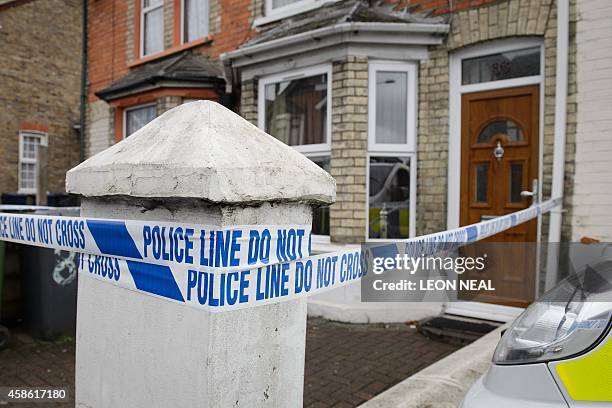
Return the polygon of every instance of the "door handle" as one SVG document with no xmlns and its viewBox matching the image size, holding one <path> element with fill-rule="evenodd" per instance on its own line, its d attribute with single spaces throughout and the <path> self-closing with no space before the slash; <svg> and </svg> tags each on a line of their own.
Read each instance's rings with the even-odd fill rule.
<svg viewBox="0 0 612 408">
<path fill-rule="evenodd" d="M 538 194 L 538 180 L 537 178 L 532 180 L 532 190 L 530 191 L 525 190 L 520 193 L 521 197 L 526 198 L 530 197 L 532 198 L 534 203 L 537 202 Z"/>
</svg>

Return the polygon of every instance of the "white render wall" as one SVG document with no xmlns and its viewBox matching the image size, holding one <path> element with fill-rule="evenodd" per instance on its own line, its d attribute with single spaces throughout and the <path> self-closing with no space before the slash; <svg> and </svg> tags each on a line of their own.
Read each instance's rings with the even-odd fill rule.
<svg viewBox="0 0 612 408">
<path fill-rule="evenodd" d="M 76 345 L 76 406 L 80 408 L 131 407 L 137 408 L 194 407 L 302 407 L 304 362 L 307 306 L 305 298 L 221 313 L 196 309 L 96 280 L 82 272 L 79 281 Z M 312 206 L 334 202 L 336 181 L 313 162 L 222 106 L 210 101 L 198 101 L 181 105 L 163 114 L 129 137 L 85 161 L 67 173 L 66 191 L 82 196 L 81 215 L 88 217 L 193 223 L 226 228 L 247 225 L 307 225 L 312 223 Z"/>
<path fill-rule="evenodd" d="M 76 381 L 76 408 L 131 407 L 136 408 L 195 407 L 302 407 L 304 362 L 304 344 L 306 332 L 306 299 L 300 299 L 249 309 L 219 313 L 213 313 L 181 305 L 100 281 L 81 273 L 78 283 L 79 287 L 77 326 Z M 311 219 L 311 208 L 304 204 L 263 204 L 258 207 L 210 207 L 190 201 L 176 202 L 169 209 L 164 205 L 143 212 L 142 199 L 93 199 L 83 197 L 81 215 L 86 217 L 153 220 L 211 225 L 229 228 L 233 225 L 268 225 L 276 223 L 301 224 Z"/>
<path fill-rule="evenodd" d="M 574 195 L 573 200 L 572 237 L 574 241 L 586 236 L 605 241 L 612 241 L 612 15 L 612 2 L 608 0 L 581 0 L 577 2 L 578 11 L 577 34 L 577 79 L 578 97 Z"/>
</svg>

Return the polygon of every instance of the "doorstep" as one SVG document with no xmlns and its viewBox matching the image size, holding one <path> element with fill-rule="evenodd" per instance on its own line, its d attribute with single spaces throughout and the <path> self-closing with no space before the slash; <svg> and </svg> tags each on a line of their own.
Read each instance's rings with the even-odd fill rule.
<svg viewBox="0 0 612 408">
<path fill-rule="evenodd" d="M 441 315 L 432 317 L 421 321 L 418 327 L 420 332 L 426 336 L 435 339 L 463 344 L 470 343 L 478 339 L 502 325 L 502 323 L 461 316 L 443 314 Z"/>
</svg>

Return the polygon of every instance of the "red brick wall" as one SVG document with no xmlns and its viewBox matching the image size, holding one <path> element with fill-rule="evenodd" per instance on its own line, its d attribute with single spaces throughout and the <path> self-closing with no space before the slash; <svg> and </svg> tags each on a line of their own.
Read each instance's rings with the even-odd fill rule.
<svg viewBox="0 0 612 408">
<path fill-rule="evenodd" d="M 136 19 L 128 19 L 128 2 L 133 1 L 136 6 L 140 0 L 89 0 L 89 56 L 88 60 L 89 80 L 89 102 L 99 99 L 94 94 L 129 72 L 129 65 L 134 66 L 135 58 L 127 61 L 127 32 L 135 29 Z M 216 59 L 222 53 L 234 49 L 249 38 L 251 31 L 251 0 L 220 0 L 221 24 L 221 31 L 213 36 L 211 41 L 193 48 L 194 52 L 206 54 Z M 137 34 L 133 40 L 136 47 L 139 41 Z M 178 2 L 172 0 L 164 0 L 173 5 Z"/>
<path fill-rule="evenodd" d="M 134 29 L 136 21 L 128 18 L 128 2 L 134 2 L 135 6 L 141 0 L 89 0 L 89 6 L 89 101 L 97 100 L 94 93 L 102 89 L 123 76 L 129 71 L 128 64 L 135 62 L 133 57 L 129 62 L 126 57 L 127 32 Z M 212 41 L 194 48 L 195 52 L 206 54 L 216 59 L 220 54 L 234 49 L 247 40 L 255 32 L 251 28 L 252 18 L 252 0 L 220 0 L 221 30 L 212 37 Z M 399 9 L 408 5 L 414 7 L 416 12 L 425 12 L 430 11 L 434 14 L 443 14 L 449 12 L 449 0 L 388 0 L 388 3 L 397 3 Z M 501 0 L 452 0 L 454 10 L 458 11 L 500 1 Z M 176 6 L 177 0 L 164 0 Z M 133 40 L 136 48 L 138 44 L 137 36 Z"/>
<path fill-rule="evenodd" d="M 222 53 L 236 49 L 242 43 L 249 39 L 254 32 L 251 28 L 252 19 L 251 0 L 220 0 L 221 12 L 221 32 L 214 39 L 209 52 L 212 57 L 217 58 Z"/>
<path fill-rule="evenodd" d="M 127 2 L 132 0 L 88 0 L 89 15 L 88 40 L 89 49 L 88 58 L 89 102 L 99 99 L 93 94 L 123 76 L 128 72 L 126 57 L 126 31 L 128 27 L 127 14 Z"/>
</svg>

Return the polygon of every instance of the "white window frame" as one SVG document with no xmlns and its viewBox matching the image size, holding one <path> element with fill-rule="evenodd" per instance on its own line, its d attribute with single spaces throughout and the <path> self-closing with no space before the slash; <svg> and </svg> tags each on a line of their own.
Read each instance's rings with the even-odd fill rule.
<svg viewBox="0 0 612 408">
<path fill-rule="evenodd" d="M 330 244 L 330 234 L 324 235 L 325 234 L 314 234 L 314 232 L 311 236 L 312 240 L 312 244 L 318 246 L 323 245 Z M 331 164 L 332 157 L 331 159 L 331 150 L 328 151 L 324 153 L 324 151 L 306 154 L 307 158 L 312 159 L 320 158 L 321 157 L 325 157 L 329 158 Z M 330 232 L 331 234 L 331 224 L 330 226 Z M 313 215 L 314 217 L 314 212 Z M 330 216 L 331 218 L 331 213 Z"/>
<path fill-rule="evenodd" d="M 145 40 L 145 36 L 144 38 L 145 30 L 145 16 L 146 14 L 159 8 L 162 8 L 162 24 L 161 28 L 162 32 L 162 40 L 164 37 L 164 20 L 163 13 L 164 2 L 163 0 L 157 5 L 146 7 L 144 7 L 144 0 L 139 0 L 141 5 L 140 22 L 140 58 L 147 56 L 156 54 L 158 52 L 147 54 L 146 55 L 144 50 Z"/>
<path fill-rule="evenodd" d="M 39 139 L 39 144 L 43 146 L 48 146 L 48 134 L 44 132 L 25 130 L 19 132 L 19 150 L 18 173 L 18 193 L 27 194 L 36 193 L 37 187 L 37 178 L 36 173 L 38 170 L 38 157 L 34 158 L 23 158 L 23 146 L 25 137 L 34 137 Z M 35 164 L 34 188 L 21 188 L 22 174 L 22 163 Z M 38 153 L 36 150 L 36 157 Z"/>
<path fill-rule="evenodd" d="M 369 238 L 369 199 L 370 177 L 370 157 L 377 157 L 409 158 L 410 162 L 410 187 L 409 220 L 409 238 L 416 237 L 416 194 L 417 172 L 417 156 L 415 152 L 409 153 L 404 153 L 398 152 L 394 153 L 388 152 L 368 152 L 366 159 L 366 182 L 365 221 L 366 219 L 365 238 L 365 242 L 396 242 L 398 239 L 386 238 Z"/>
<path fill-rule="evenodd" d="M 373 61 L 369 63 L 368 72 L 369 91 L 368 92 L 368 150 L 375 152 L 394 152 L 399 156 L 401 152 L 406 153 L 414 152 L 415 150 L 417 107 L 417 94 L 416 63 L 408 62 L 380 61 Z M 376 143 L 375 137 L 376 131 L 376 74 L 378 71 L 407 72 L 407 100 L 406 125 L 407 133 L 406 138 L 406 143 L 396 144 Z"/>
<path fill-rule="evenodd" d="M 331 155 L 332 99 L 332 68 L 331 64 L 324 64 L 303 69 L 284 72 L 281 74 L 277 74 L 264 77 L 259 80 L 258 89 L 258 126 L 265 131 L 268 131 L 265 127 L 265 86 L 271 84 L 289 80 L 300 79 L 323 74 L 327 74 L 327 97 L 326 128 L 325 143 L 291 146 L 289 146 L 300 152 L 310 157 L 327 155 Z"/>
<path fill-rule="evenodd" d="M 332 68 L 331 64 L 323 64 L 302 69 L 289 71 L 264 77 L 259 80 L 258 87 L 258 127 L 266 132 L 265 123 L 265 86 L 274 83 L 295 79 L 300 79 L 323 74 L 327 74 L 327 89 L 326 128 L 325 143 L 306 145 L 290 146 L 310 159 L 320 157 L 327 157 L 331 158 L 332 94 Z M 330 241 L 330 235 L 316 235 L 312 234 L 312 240 L 313 244 L 328 244 Z"/>
<path fill-rule="evenodd" d="M 264 8 L 264 16 L 257 18 L 254 22 L 254 26 L 259 26 L 297 14 L 315 9 L 327 3 L 334 2 L 338 0 L 301 0 L 294 3 L 276 8 L 272 8 L 272 0 L 264 0 L 265 3 Z"/>
<path fill-rule="evenodd" d="M 181 41 L 180 39 L 181 44 L 185 44 L 199 39 L 208 37 L 210 34 L 210 0 L 207 0 L 207 11 L 208 29 L 206 33 L 200 37 L 189 41 L 185 41 L 185 23 L 184 25 L 186 8 L 185 5 L 185 0 L 181 0 L 181 22 L 180 20 L 181 27 L 180 31 L 181 35 Z"/>
<path fill-rule="evenodd" d="M 151 102 L 153 103 L 149 103 L 138 105 L 130 106 L 124 109 L 123 112 L 123 124 L 122 128 L 123 138 L 124 139 L 128 137 L 127 132 L 127 115 L 129 111 L 135 110 L 147 107 L 152 107 L 156 108 L 156 102 Z M 157 110 L 156 112 L 156 118 L 157 116 Z"/>
<path fill-rule="evenodd" d="M 418 84 L 416 76 L 417 70 L 417 62 L 393 61 L 369 61 L 368 66 L 368 153 L 366 157 L 366 190 L 365 215 L 366 219 L 365 238 L 366 242 L 383 242 L 396 241 L 396 239 L 386 238 L 370 238 L 370 157 L 393 157 L 410 159 L 410 200 L 409 209 L 410 213 L 408 229 L 409 238 L 416 236 L 416 194 L 417 172 L 416 137 L 417 127 L 417 108 Z M 406 143 L 397 144 L 393 143 L 376 143 L 376 71 L 406 72 L 408 74 L 407 81 Z"/>
</svg>

